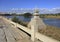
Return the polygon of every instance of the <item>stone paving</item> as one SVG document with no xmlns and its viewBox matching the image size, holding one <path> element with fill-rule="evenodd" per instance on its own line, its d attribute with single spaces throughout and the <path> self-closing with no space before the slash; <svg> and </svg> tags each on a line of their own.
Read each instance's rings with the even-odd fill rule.
<svg viewBox="0 0 60 42">
<path fill-rule="evenodd" d="M 14 28 L 11 24 L 6 21 L 4 21 L 1 17 L 0 20 L 0 42 L 32 42 L 29 36 L 25 33 L 15 27 Z"/>
</svg>

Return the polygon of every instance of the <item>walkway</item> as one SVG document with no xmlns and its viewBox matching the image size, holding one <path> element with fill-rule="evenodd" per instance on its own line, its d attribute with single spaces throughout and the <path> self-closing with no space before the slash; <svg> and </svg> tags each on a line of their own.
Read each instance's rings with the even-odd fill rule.
<svg viewBox="0 0 60 42">
<path fill-rule="evenodd" d="M 6 21 L 4 21 L 1 17 L 0 20 L 0 42 L 33 42 L 29 39 L 31 38 L 26 34 L 20 30 L 15 27 L 14 27 L 9 23 Z"/>
</svg>

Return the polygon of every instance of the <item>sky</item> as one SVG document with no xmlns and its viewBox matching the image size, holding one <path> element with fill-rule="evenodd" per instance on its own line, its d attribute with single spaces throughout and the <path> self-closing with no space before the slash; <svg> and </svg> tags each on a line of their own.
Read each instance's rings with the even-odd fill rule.
<svg viewBox="0 0 60 42">
<path fill-rule="evenodd" d="M 19 9 L 24 8 L 22 9 L 27 8 L 31 8 L 31 9 L 36 7 L 39 8 L 40 8 L 40 12 L 43 13 L 59 13 L 60 11 L 60 0 L 0 0 L 0 12 L 5 12 L 12 11 L 12 9 L 17 9 L 15 10 Z M 30 11 L 30 10 L 29 9 L 29 11 Z M 18 12 L 19 12 L 19 11 L 18 10 Z"/>
</svg>

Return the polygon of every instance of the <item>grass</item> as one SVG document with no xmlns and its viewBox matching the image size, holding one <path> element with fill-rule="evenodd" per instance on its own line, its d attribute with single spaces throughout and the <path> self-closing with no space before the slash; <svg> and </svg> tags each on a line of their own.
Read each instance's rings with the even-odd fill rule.
<svg viewBox="0 0 60 42">
<path fill-rule="evenodd" d="M 55 39 L 60 41 L 60 28 L 55 27 L 51 26 L 47 26 L 47 27 L 43 29 L 39 29 L 39 32 L 49 37 L 51 37 Z"/>
<path fill-rule="evenodd" d="M 49 15 L 51 16 L 45 16 L 45 18 L 55 18 L 60 19 L 60 16 L 55 16 Z"/>
</svg>

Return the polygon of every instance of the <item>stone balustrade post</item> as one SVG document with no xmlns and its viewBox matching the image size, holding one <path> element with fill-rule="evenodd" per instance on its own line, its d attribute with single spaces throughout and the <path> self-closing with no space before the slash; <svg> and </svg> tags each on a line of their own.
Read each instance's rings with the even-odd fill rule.
<svg viewBox="0 0 60 42">
<path fill-rule="evenodd" d="M 45 25 L 39 16 L 39 11 L 37 10 L 36 9 L 33 15 L 33 17 L 28 25 L 29 28 L 31 28 L 31 40 L 34 42 L 35 42 L 35 38 L 36 40 L 35 35 L 37 31 L 38 33 L 38 28 L 45 28 Z"/>
<path fill-rule="evenodd" d="M 34 42 L 35 42 L 35 33 L 38 32 L 38 27 L 36 19 L 38 17 L 36 15 L 32 15 L 35 17 L 31 19 L 32 23 L 31 21 L 31 40 Z"/>
</svg>

